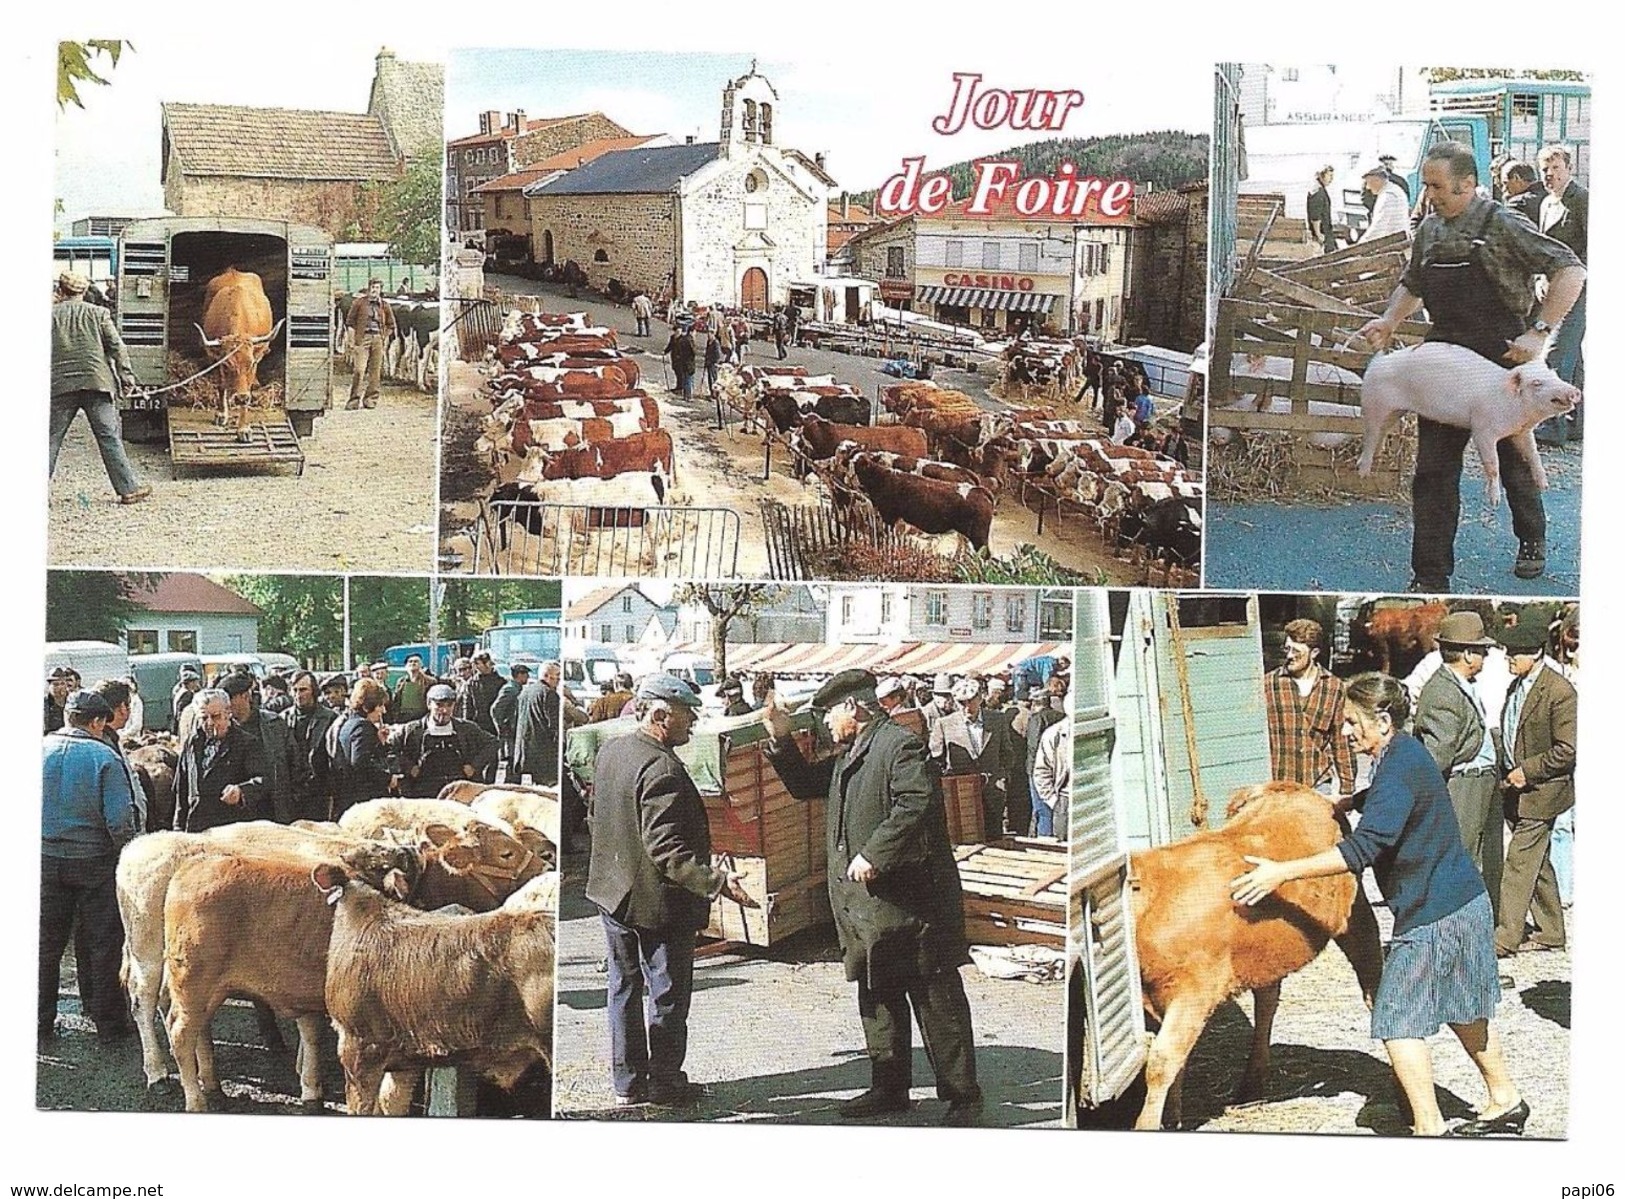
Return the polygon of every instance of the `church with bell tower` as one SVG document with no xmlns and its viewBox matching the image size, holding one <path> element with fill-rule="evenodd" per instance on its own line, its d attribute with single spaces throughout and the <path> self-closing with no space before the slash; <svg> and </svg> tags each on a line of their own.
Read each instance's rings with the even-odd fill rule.
<svg viewBox="0 0 1625 1199">
<path fill-rule="evenodd" d="M 778 92 L 753 62 L 748 71 L 724 84 L 717 141 L 638 147 L 605 154 L 528 192 L 533 247 L 552 246 L 554 263 L 573 261 L 585 270 L 592 287 L 604 288 L 613 279 L 629 290 L 646 290 L 651 296 L 766 311 L 787 298 L 790 285 L 816 279 L 826 257 L 828 204 L 837 184 L 825 171 L 822 158 L 782 146 L 783 115 Z"/>
</svg>

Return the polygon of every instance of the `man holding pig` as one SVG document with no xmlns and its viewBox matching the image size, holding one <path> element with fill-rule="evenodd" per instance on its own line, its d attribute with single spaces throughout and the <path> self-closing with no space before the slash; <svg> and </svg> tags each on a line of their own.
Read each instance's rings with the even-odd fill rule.
<svg viewBox="0 0 1625 1199">
<path fill-rule="evenodd" d="M 1425 305 L 1431 324 L 1426 340 L 1461 346 L 1507 368 L 1543 357 L 1551 333 L 1571 309 L 1585 282 L 1586 270 L 1572 250 L 1476 194 L 1477 167 L 1471 150 L 1457 142 L 1442 142 L 1428 151 L 1422 169 L 1424 193 L 1433 210 L 1417 230 L 1408 267 L 1382 315 L 1364 326 L 1359 334 L 1378 351 L 1386 347 L 1399 325 Z M 1447 593 L 1453 570 L 1463 456 L 1471 435 L 1467 419 L 1459 426 L 1419 417 L 1413 500 L 1412 591 Z M 1504 439 L 1497 447 L 1502 482 L 1506 490 L 1519 547 L 1513 573 L 1524 580 L 1538 577 L 1545 569 L 1546 513 L 1531 465 Z M 1549 279 L 1545 298 L 1536 305 L 1535 276 Z M 1474 400 L 1463 397 L 1463 412 Z"/>
</svg>

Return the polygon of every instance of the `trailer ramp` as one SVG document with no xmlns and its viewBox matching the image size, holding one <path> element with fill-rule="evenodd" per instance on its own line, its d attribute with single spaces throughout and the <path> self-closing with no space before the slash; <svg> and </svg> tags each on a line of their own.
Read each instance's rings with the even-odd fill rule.
<svg viewBox="0 0 1625 1199">
<path fill-rule="evenodd" d="M 212 410 L 170 407 L 167 414 L 168 436 L 173 477 L 179 478 L 183 470 L 230 470 L 250 467 L 291 466 L 302 476 L 306 458 L 287 412 L 279 409 L 247 425 L 249 440 L 240 442 L 234 427 L 215 424 Z"/>
</svg>

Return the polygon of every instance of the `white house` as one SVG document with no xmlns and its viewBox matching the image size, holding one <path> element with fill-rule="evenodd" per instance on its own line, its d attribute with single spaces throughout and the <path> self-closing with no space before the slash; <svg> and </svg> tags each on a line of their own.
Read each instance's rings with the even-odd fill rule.
<svg viewBox="0 0 1625 1199">
<path fill-rule="evenodd" d="M 895 643 L 910 639 L 908 587 L 901 584 L 833 584 L 828 586 L 826 630 L 823 640 L 828 644 L 874 644 Z"/>
<path fill-rule="evenodd" d="M 563 657 L 580 657 L 588 645 L 630 645 L 659 646 L 669 639 L 676 623 L 676 608 L 657 604 L 634 583 L 596 588 L 570 603 L 565 609 L 561 639 Z"/>
<path fill-rule="evenodd" d="M 129 618 L 122 640 L 130 655 L 166 652 L 209 654 L 254 652 L 257 648 L 258 621 L 263 610 L 227 588 L 197 574 L 173 573 L 160 576 L 153 585 L 135 589 L 131 599 L 140 609 Z"/>
<path fill-rule="evenodd" d="M 907 640 L 922 641 L 961 641 L 995 643 L 1023 643 L 1072 639 L 1073 634 L 1071 596 L 1065 589 L 936 587 L 916 586 L 908 590 Z"/>
</svg>

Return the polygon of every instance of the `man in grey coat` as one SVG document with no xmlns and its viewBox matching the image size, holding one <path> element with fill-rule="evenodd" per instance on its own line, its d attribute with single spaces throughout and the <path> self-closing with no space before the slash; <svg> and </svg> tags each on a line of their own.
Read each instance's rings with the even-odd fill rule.
<svg viewBox="0 0 1625 1199">
<path fill-rule="evenodd" d="M 518 695 L 509 782 L 522 782 L 527 774 L 537 784 L 552 786 L 557 783 L 561 732 L 561 708 L 558 690 L 560 671 L 557 662 L 548 662 L 541 668 L 540 677 L 526 684 Z"/>
<path fill-rule="evenodd" d="M 141 483 L 125 451 L 117 408 L 115 372 L 128 389 L 138 385 L 128 355 L 109 311 L 85 299 L 89 278 L 68 270 L 57 278 L 52 316 L 52 370 L 49 427 L 49 474 L 54 474 L 61 447 L 76 414 L 83 410 L 95 437 L 105 469 L 121 503 L 135 503 L 151 495 L 151 486 Z"/>
<path fill-rule="evenodd" d="M 833 676 L 811 699 L 841 753 L 808 763 L 792 737 L 790 721 L 771 693 L 760 715 L 770 737 L 764 753 L 796 800 L 826 798 L 827 882 L 847 977 L 858 984 L 858 1006 L 873 1078 L 870 1089 L 843 1103 L 839 1115 L 860 1118 L 909 1110 L 912 1079 L 911 1006 L 936 1078 L 938 1096 L 948 1104 L 943 1123 L 967 1126 L 978 1119 L 984 1101 L 977 1080 L 971 1014 L 958 967 L 969 961 L 960 881 L 942 804 L 920 739 L 881 712 L 872 673 L 850 669 Z"/>
<path fill-rule="evenodd" d="M 1414 732 L 1446 777 L 1448 792 L 1462 833 L 1464 848 L 1484 879 L 1494 909 L 1498 912 L 1503 869 L 1502 826 L 1495 746 L 1487 723 L 1485 707 L 1476 684 L 1493 641 L 1486 634 L 1482 619 L 1476 612 L 1462 611 L 1445 616 L 1437 633 L 1443 666 L 1426 683 L 1417 699 Z"/>
</svg>

